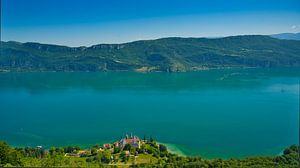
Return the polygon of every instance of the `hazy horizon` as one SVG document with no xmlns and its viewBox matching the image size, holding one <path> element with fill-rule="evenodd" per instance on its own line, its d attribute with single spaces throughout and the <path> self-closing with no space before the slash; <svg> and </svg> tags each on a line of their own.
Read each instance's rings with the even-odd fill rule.
<svg viewBox="0 0 300 168">
<path fill-rule="evenodd" d="M 46 43 L 38 41 L 25 41 L 7 40 L 2 40 L 1 38 L 1 41 L 6 42 L 12 42 L 29 43 L 38 43 L 43 44 L 56 45 L 60 46 L 75 47 L 90 47 L 94 45 L 105 44 L 122 44 L 129 43 L 137 41 L 150 40 L 156 40 L 166 38 L 206 38 L 211 39 L 222 38 L 235 36 L 252 35 L 268 35 L 266 36 L 281 34 L 296 34 L 300 33 L 300 32 L 290 33 L 292 32 L 281 32 L 283 33 L 269 34 L 241 34 L 225 36 L 213 37 L 215 36 L 207 37 L 202 36 L 200 37 L 191 37 L 173 36 L 163 37 L 148 39 L 143 39 L 128 41 L 116 43 L 97 43 L 89 45 L 84 45 L 74 46 L 63 44 Z"/>
<path fill-rule="evenodd" d="M 221 37 L 239 35 L 254 35 L 252 34 L 266 35 L 282 33 L 293 33 L 300 32 L 300 2 L 296 0 L 278 1 L 256 0 L 234 1 L 217 0 L 212 2 L 192 0 L 186 1 L 177 0 L 171 1 L 146 0 L 138 1 L 134 0 L 126 1 L 119 0 L 111 1 L 100 1 L 92 0 L 82 1 L 78 0 L 68 1 L 69 0 L 61 1 L 57 0 L 47 1 L 29 0 L 25 1 L 15 0 L 2 0 L 1 27 L 1 41 L 35 42 L 71 46 L 90 46 L 95 44 L 110 43 L 122 43 L 140 40 L 146 40 L 170 37 Z"/>
</svg>

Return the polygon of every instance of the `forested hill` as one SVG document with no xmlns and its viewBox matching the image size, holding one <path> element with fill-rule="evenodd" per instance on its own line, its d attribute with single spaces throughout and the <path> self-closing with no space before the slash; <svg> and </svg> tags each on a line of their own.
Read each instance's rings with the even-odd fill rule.
<svg viewBox="0 0 300 168">
<path fill-rule="evenodd" d="M 260 35 L 246 35 L 244 36 L 233 36 L 229 37 L 212 39 L 202 38 L 165 38 L 154 40 L 148 40 L 119 44 L 101 44 L 88 47 L 72 47 L 34 43 L 4 42 L 1 41 L 0 71 L 112 71 L 116 70 L 141 71 L 185 71 L 198 70 L 210 68 L 237 67 L 300 67 L 300 41 L 292 40 L 282 40 Z"/>
<path fill-rule="evenodd" d="M 279 33 L 281 34 L 277 34 L 269 35 L 272 37 L 280 39 L 295 40 L 300 40 L 300 33 Z"/>
</svg>

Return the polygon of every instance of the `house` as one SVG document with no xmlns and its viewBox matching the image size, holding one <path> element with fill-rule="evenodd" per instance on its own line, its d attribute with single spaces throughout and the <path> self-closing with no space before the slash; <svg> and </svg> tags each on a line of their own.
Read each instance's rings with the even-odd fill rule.
<svg viewBox="0 0 300 168">
<path fill-rule="evenodd" d="M 103 149 L 110 149 L 111 148 L 111 144 L 103 144 Z"/>
<path fill-rule="evenodd" d="M 42 149 L 44 147 L 40 146 L 36 146 L 37 149 Z"/>
<path fill-rule="evenodd" d="M 115 142 L 113 145 L 115 146 L 113 147 L 119 147 L 119 142 Z"/>
<path fill-rule="evenodd" d="M 66 153 L 65 156 L 74 157 L 80 157 L 80 154 L 74 153 Z"/>
<path fill-rule="evenodd" d="M 79 150 L 78 152 L 79 156 L 84 156 L 90 154 L 90 152 L 86 150 Z"/>
<path fill-rule="evenodd" d="M 125 152 L 125 156 L 130 156 L 130 153 L 127 149 Z"/>
<path fill-rule="evenodd" d="M 132 147 L 136 148 L 140 148 L 141 141 L 140 141 L 139 137 L 135 136 L 132 136 L 131 134 L 130 138 L 127 134 L 126 137 L 121 139 L 119 142 L 119 146 L 120 148 L 124 148 L 126 144 L 130 144 Z"/>
</svg>

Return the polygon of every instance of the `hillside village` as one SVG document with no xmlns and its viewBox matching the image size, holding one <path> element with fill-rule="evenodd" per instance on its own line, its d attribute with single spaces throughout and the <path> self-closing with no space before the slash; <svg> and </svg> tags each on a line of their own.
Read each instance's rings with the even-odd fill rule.
<svg viewBox="0 0 300 168">
<path fill-rule="evenodd" d="M 95 151 L 96 148 L 96 152 L 102 152 L 106 150 L 108 150 L 112 152 L 117 150 L 122 151 L 124 151 L 128 157 L 130 154 L 130 149 L 140 149 L 142 144 L 144 144 L 148 141 L 146 140 L 139 140 L 141 139 L 137 136 L 133 136 L 131 133 L 131 136 L 128 136 L 127 133 L 125 137 L 120 139 L 120 140 L 113 143 L 106 143 L 100 146 L 98 145 L 93 146 L 91 149 L 79 150 L 75 150 L 69 153 L 66 153 L 65 156 L 75 156 L 79 157 L 88 155 Z"/>
<path fill-rule="evenodd" d="M 108 143 L 101 145 L 96 145 L 89 149 L 72 148 L 65 150 L 64 157 L 76 157 L 87 158 L 87 162 L 92 162 L 96 160 L 99 160 L 104 163 L 109 164 L 118 164 L 123 163 L 125 164 L 130 161 L 132 165 L 132 163 L 147 163 L 151 162 L 156 163 L 159 157 L 164 157 L 170 154 L 167 150 L 166 146 L 162 144 L 159 144 L 152 139 L 153 138 L 148 139 L 148 140 L 144 138 L 143 140 L 138 137 L 131 134 L 130 136 L 128 135 L 113 143 Z M 52 149 L 49 150 L 50 154 L 53 149 Z"/>
</svg>

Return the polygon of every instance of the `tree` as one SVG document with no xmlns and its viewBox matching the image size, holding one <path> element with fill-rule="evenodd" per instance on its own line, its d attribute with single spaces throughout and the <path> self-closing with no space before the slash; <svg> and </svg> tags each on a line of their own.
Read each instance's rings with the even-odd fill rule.
<svg viewBox="0 0 300 168">
<path fill-rule="evenodd" d="M 123 149 L 123 150 L 127 150 L 130 151 L 132 147 L 130 144 L 126 144 Z"/>
<path fill-rule="evenodd" d="M 93 156 L 97 155 L 97 150 L 94 146 L 91 150 L 91 153 Z"/>
<path fill-rule="evenodd" d="M 129 159 L 125 152 L 123 150 L 120 155 L 120 157 L 121 161 L 126 163 Z"/>
<path fill-rule="evenodd" d="M 298 153 L 299 153 L 299 147 L 296 145 L 292 145 L 287 149 L 289 149 L 291 154 L 291 152 Z"/>
<path fill-rule="evenodd" d="M 159 147 L 160 152 L 167 152 L 167 147 L 164 145 L 160 144 Z"/>
<path fill-rule="evenodd" d="M 131 156 L 132 155 L 136 155 L 137 151 L 136 148 L 131 148 L 130 151 Z"/>
<path fill-rule="evenodd" d="M 113 154 L 119 153 L 120 152 L 120 148 L 119 147 L 115 147 L 113 151 Z"/>
<path fill-rule="evenodd" d="M 102 163 L 108 163 L 106 164 L 110 163 L 111 159 L 111 152 L 109 150 L 105 150 L 103 153 L 101 160 Z"/>
<path fill-rule="evenodd" d="M 285 149 L 283 153 L 285 154 L 283 155 L 287 155 L 291 153 L 292 151 L 288 148 L 286 149 Z"/>
<path fill-rule="evenodd" d="M 80 150 L 80 147 L 76 146 L 75 147 L 69 146 L 67 147 L 62 148 L 64 149 L 64 153 L 73 153 Z"/>
<path fill-rule="evenodd" d="M 86 160 L 86 162 L 92 162 L 94 160 L 90 157 L 89 156 Z"/>
<path fill-rule="evenodd" d="M 22 164 L 20 158 L 20 154 L 19 152 L 15 150 L 10 148 L 8 144 L 5 142 L 0 141 L 0 166 L 3 166 L 7 164 L 10 164 L 14 166 L 21 166 Z"/>
<path fill-rule="evenodd" d="M 51 147 L 49 150 L 49 152 L 50 156 L 55 155 L 56 151 L 54 150 L 57 148 Z"/>
<path fill-rule="evenodd" d="M 9 154 L 10 148 L 7 143 L 1 141 L 0 144 L 0 165 L 5 165 L 5 164 L 10 162 L 9 158 Z"/>
<path fill-rule="evenodd" d="M 152 136 L 150 136 L 150 142 L 154 142 L 154 138 L 153 140 Z"/>
</svg>

